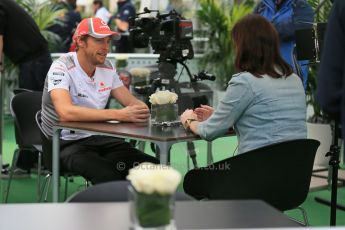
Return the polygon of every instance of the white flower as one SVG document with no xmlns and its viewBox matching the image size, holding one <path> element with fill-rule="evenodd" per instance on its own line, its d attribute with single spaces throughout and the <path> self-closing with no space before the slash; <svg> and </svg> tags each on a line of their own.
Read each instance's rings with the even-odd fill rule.
<svg viewBox="0 0 345 230">
<path fill-rule="evenodd" d="M 177 99 L 178 99 L 178 95 L 175 93 L 171 92 L 167 90 L 163 91 L 159 91 L 155 93 L 148 97 L 151 99 L 149 99 L 150 103 L 155 105 L 156 104 L 172 104 L 176 103 Z"/>
<path fill-rule="evenodd" d="M 132 184 L 136 191 L 141 192 L 147 194 L 158 193 L 164 195 L 173 194 L 176 190 L 177 187 L 181 180 L 181 176 L 178 171 L 169 166 L 163 165 L 158 165 L 150 163 L 143 163 L 129 170 L 129 174 L 127 178 Z"/>
<path fill-rule="evenodd" d="M 129 69 L 131 70 L 129 71 L 132 76 L 134 77 L 145 78 L 149 77 L 151 72 L 150 69 L 144 68 L 131 68 L 133 69 Z"/>
<path fill-rule="evenodd" d="M 119 61 L 128 60 L 128 55 L 126 54 L 117 54 L 115 58 L 118 62 L 119 59 Z"/>
</svg>

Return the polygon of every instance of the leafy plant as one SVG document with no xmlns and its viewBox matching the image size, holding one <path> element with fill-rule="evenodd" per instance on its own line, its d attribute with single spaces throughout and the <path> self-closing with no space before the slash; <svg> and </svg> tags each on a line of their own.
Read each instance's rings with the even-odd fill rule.
<svg viewBox="0 0 345 230">
<path fill-rule="evenodd" d="M 226 0 L 199 0 L 200 8 L 196 13 L 199 22 L 206 28 L 208 41 L 208 45 L 200 62 L 203 67 L 208 69 L 217 76 L 217 82 L 220 89 L 226 88 L 228 82 L 235 72 L 234 63 L 234 53 L 230 35 L 232 28 L 236 22 L 244 16 L 252 12 L 253 8 L 252 1 L 244 1 L 241 3 L 228 4 Z"/>
<path fill-rule="evenodd" d="M 325 116 L 322 112 L 318 103 L 316 99 L 316 95 L 317 85 L 316 79 L 317 71 L 317 66 L 315 65 L 310 65 L 309 71 L 308 82 L 306 91 L 307 105 L 308 105 L 312 106 L 314 113 L 309 119 L 308 117 L 308 121 L 314 123 L 328 123 L 328 121 L 325 117 Z M 312 0 L 308 0 L 309 3 L 314 10 L 315 12 L 315 22 L 327 22 L 330 12 L 332 5 L 330 1 Z"/>
<path fill-rule="evenodd" d="M 46 29 L 55 24 L 62 23 L 58 19 L 64 15 L 66 9 L 57 7 L 53 0 L 46 0 L 42 1 L 38 0 L 17 0 L 17 3 L 21 5 L 31 16 L 38 26 L 41 32 L 41 33 L 48 42 L 49 49 L 53 51 L 56 46 L 60 45 L 61 40 L 58 35 Z"/>
</svg>

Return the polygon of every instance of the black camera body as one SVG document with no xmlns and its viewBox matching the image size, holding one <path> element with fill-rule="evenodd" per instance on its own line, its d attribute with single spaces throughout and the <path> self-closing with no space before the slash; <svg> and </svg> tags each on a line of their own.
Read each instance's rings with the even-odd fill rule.
<svg viewBox="0 0 345 230">
<path fill-rule="evenodd" d="M 194 57 L 194 53 L 191 41 L 193 38 L 193 24 L 191 20 L 187 20 L 183 18 L 174 10 L 162 15 L 157 11 L 150 10 L 145 8 L 143 13 L 137 14 L 136 18 L 132 18 L 129 23 L 130 29 L 130 38 L 133 45 L 137 48 L 146 48 L 150 44 L 155 54 L 160 54 L 159 62 L 170 60 L 181 62 Z M 158 12 L 156 16 L 157 17 L 137 17 L 141 14 L 146 14 L 151 12 Z"/>
<path fill-rule="evenodd" d="M 193 22 L 184 18 L 174 10 L 164 14 L 160 14 L 158 10 L 151 10 L 144 8 L 144 13 L 138 13 L 136 17 L 130 19 L 129 24 L 130 42 L 137 48 L 145 48 L 151 46 L 155 54 L 159 54 L 158 61 L 157 70 L 151 71 L 150 80 L 149 84 L 134 86 L 134 93 L 149 105 L 149 96 L 158 89 L 163 90 L 169 90 L 178 94 L 179 99 L 178 101 L 179 113 L 182 113 L 185 109 L 197 107 L 201 104 L 207 104 L 212 105 L 213 91 L 207 85 L 197 82 L 203 80 L 214 80 L 215 78 L 212 74 L 202 71 L 195 75 L 191 73 L 185 61 L 194 58 L 194 53 L 191 41 L 193 38 Z M 179 82 L 175 80 L 177 64 L 182 65 L 190 78 L 190 82 Z M 156 17 L 139 17 L 139 15 L 151 13 L 152 12 L 157 12 Z"/>
</svg>

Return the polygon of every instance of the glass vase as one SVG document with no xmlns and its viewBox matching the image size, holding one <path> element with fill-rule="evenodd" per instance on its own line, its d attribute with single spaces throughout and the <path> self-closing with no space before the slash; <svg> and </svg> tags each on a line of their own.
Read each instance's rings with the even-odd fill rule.
<svg viewBox="0 0 345 230">
<path fill-rule="evenodd" d="M 178 105 L 176 104 L 160 104 L 162 105 L 156 104 L 151 104 L 151 123 L 155 125 L 159 125 L 168 122 L 173 122 L 177 120 L 178 120 Z"/>
<path fill-rule="evenodd" d="M 170 195 L 161 195 L 157 193 L 150 194 L 140 193 L 135 190 L 132 186 L 129 186 L 129 197 L 130 211 L 131 229 L 140 230 L 175 230 L 176 228 L 174 222 L 174 196 Z"/>
</svg>

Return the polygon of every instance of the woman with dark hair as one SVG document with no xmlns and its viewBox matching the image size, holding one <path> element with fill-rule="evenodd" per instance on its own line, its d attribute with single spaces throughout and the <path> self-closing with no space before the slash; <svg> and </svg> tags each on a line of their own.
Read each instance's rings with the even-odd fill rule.
<svg viewBox="0 0 345 230">
<path fill-rule="evenodd" d="M 307 134 L 306 127 L 306 107 L 305 96 L 302 82 L 280 55 L 279 48 L 279 38 L 274 26 L 262 16 L 253 14 L 246 16 L 236 23 L 231 34 L 236 53 L 235 66 L 240 72 L 234 75 L 230 81 L 224 97 L 220 101 L 216 110 L 209 106 L 204 105 L 194 110 L 186 110 L 181 116 L 181 121 L 185 128 L 207 140 L 212 140 L 225 134 L 232 126 L 236 130 L 239 143 L 238 153 L 243 153 L 261 147 L 275 143 L 295 139 L 306 138 Z"/>
</svg>

